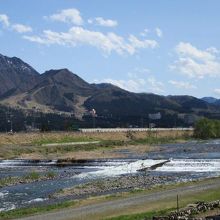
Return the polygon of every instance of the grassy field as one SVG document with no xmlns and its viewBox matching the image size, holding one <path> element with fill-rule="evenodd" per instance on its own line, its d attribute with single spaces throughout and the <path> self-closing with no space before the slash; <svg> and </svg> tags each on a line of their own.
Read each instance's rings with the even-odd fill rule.
<svg viewBox="0 0 220 220">
<path fill-rule="evenodd" d="M 192 132 L 188 131 L 161 131 L 156 133 L 154 131 L 150 132 L 139 132 L 97 133 L 63 132 L 34 133 L 17 133 L 13 135 L 4 134 L 0 134 L 0 158 L 5 159 L 17 158 L 40 159 L 44 159 L 69 158 L 69 157 L 77 159 L 99 158 L 112 157 L 117 157 L 117 153 L 112 152 L 116 149 L 125 149 L 134 150 L 141 153 L 146 152 L 153 149 L 149 145 L 155 145 L 163 143 L 177 142 L 187 140 L 192 137 Z M 98 141 L 100 142 L 95 144 L 74 145 L 70 146 L 64 144 L 76 142 L 89 142 Z M 45 144 L 50 144 L 52 143 L 57 143 L 57 146 L 45 146 Z M 59 146 L 59 143 L 63 145 Z"/>
<path fill-rule="evenodd" d="M 0 145 L 14 145 L 12 144 L 21 145 L 28 145 L 48 143 L 52 143 L 71 142 L 78 141 L 101 140 L 116 140 L 127 141 L 133 139 L 143 139 L 147 137 L 171 137 L 175 138 L 179 137 L 190 136 L 192 135 L 192 131 L 149 131 L 147 132 L 107 132 L 103 133 L 99 132 L 90 133 L 72 132 L 46 132 L 24 133 L 16 133 L 12 135 L 3 133 L 0 134 Z"/>
<path fill-rule="evenodd" d="M 140 220 L 144 218 L 150 219 L 154 216 L 166 215 L 168 213 L 173 210 L 176 210 L 176 201 L 174 197 L 173 199 L 169 200 L 169 201 L 165 199 L 155 203 L 155 202 L 152 203 L 144 209 L 148 211 L 141 211 L 141 207 L 140 206 L 140 210 L 137 214 L 138 209 L 131 211 L 135 213 L 134 214 L 124 215 L 122 215 L 110 218 L 106 218 L 105 220 Z M 216 190 L 209 190 L 205 191 L 202 193 L 195 193 L 190 195 L 184 196 L 182 195 L 180 198 L 180 208 L 186 207 L 189 204 L 191 204 L 199 201 L 203 201 L 208 202 L 220 199 L 220 193 L 219 189 L 214 189 Z"/>
<path fill-rule="evenodd" d="M 25 208 L 13 210 L 6 212 L 0 212 L 0 219 L 9 219 L 20 218 L 25 216 L 29 216 L 38 213 L 44 213 L 50 211 L 57 210 L 70 207 L 74 207 L 77 203 L 76 201 L 69 201 L 61 203 L 51 205 L 35 207 L 27 208 Z"/>
</svg>

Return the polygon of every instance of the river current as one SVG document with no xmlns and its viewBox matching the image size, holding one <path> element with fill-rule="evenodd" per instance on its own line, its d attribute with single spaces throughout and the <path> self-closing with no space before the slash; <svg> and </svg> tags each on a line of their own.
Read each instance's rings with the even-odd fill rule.
<svg viewBox="0 0 220 220">
<path fill-rule="evenodd" d="M 220 139 L 200 142 L 193 141 L 179 144 L 169 144 L 161 145 L 159 151 L 147 153 L 140 158 L 140 156 L 127 153 L 127 158 L 119 159 L 93 160 L 82 161 L 66 166 L 57 166 L 57 160 L 44 160 L 40 161 L 32 160 L 8 160 L 0 161 L 0 178 L 5 178 L 11 176 L 24 176 L 31 172 L 36 171 L 43 175 L 49 172 L 55 172 L 59 177 L 52 180 L 46 180 L 37 182 L 5 187 L 0 188 L 0 212 L 22 207 L 32 206 L 37 204 L 52 203 L 57 201 L 49 199 L 49 195 L 62 189 L 84 183 L 103 178 L 109 178 L 124 175 L 143 175 L 138 170 L 149 167 L 154 167 L 154 170 L 148 170 L 148 175 L 157 176 L 178 176 L 178 181 L 187 181 L 191 180 L 217 176 L 220 176 Z M 162 166 L 155 167 L 153 166 L 162 163 Z"/>
</svg>

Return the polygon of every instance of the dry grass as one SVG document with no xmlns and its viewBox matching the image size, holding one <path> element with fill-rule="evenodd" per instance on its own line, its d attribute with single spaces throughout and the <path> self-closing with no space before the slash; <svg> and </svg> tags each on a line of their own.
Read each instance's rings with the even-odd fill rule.
<svg viewBox="0 0 220 220">
<path fill-rule="evenodd" d="M 30 145 L 37 142 L 38 141 L 43 139 L 48 140 L 53 140 L 53 142 L 59 142 L 59 140 L 66 138 L 64 137 L 70 138 L 83 139 L 84 137 L 87 141 L 88 139 L 95 140 L 117 140 L 126 141 L 130 140 L 130 138 L 127 132 L 107 132 L 103 133 L 99 132 L 93 133 L 68 132 L 47 132 L 43 133 L 39 132 L 34 132 L 36 133 L 16 133 L 12 135 L 7 134 L 3 133 L 0 134 L 0 146 L 3 145 Z M 192 131 L 160 131 L 156 133 L 154 132 L 132 132 L 132 135 L 134 139 L 138 139 L 145 138 L 148 136 L 167 137 L 172 137 L 176 138 L 185 136 L 186 135 L 192 135 Z"/>
<path fill-rule="evenodd" d="M 154 146 L 149 146 L 152 144 L 167 142 L 183 138 L 192 134 L 190 132 L 182 131 L 161 131 L 156 133 L 142 132 L 134 132 L 130 133 L 126 132 L 111 133 L 113 132 L 105 133 L 99 133 L 101 132 L 93 133 L 68 132 L 24 133 L 16 133 L 12 135 L 0 133 L 0 158 L 15 158 L 38 159 L 45 159 L 68 158 L 83 159 L 106 158 L 110 158 L 123 157 L 124 155 L 118 152 L 121 150 L 128 150 L 132 152 L 142 154 L 154 150 L 160 150 Z M 100 141 L 100 144 L 90 144 L 75 146 L 64 146 L 59 145 L 55 146 L 43 146 L 43 144 L 54 143 L 59 143 L 80 142 L 83 141 Z"/>
</svg>

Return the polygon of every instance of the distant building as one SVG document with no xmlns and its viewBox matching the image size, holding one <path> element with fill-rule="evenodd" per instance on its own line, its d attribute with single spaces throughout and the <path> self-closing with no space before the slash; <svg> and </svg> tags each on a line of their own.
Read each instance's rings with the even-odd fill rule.
<svg viewBox="0 0 220 220">
<path fill-rule="evenodd" d="M 149 114 L 148 115 L 149 119 L 156 120 L 162 119 L 160 118 L 162 117 L 160 112 L 157 113 Z"/>
</svg>

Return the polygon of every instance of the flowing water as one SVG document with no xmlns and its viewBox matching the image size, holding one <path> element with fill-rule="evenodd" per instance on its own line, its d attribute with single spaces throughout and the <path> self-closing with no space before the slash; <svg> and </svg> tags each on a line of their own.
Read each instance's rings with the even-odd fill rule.
<svg viewBox="0 0 220 220">
<path fill-rule="evenodd" d="M 37 182 L 5 187 L 0 188 L 0 212 L 21 207 L 26 207 L 32 205 L 46 203 L 50 201 L 48 196 L 53 193 L 65 188 L 92 181 L 98 179 L 107 177 L 108 178 L 123 175 L 135 175 L 141 173 L 137 170 L 153 166 L 155 170 L 148 171 L 148 175 L 165 176 L 174 176 L 179 178 L 179 181 L 186 181 L 194 179 L 210 177 L 216 176 L 220 176 L 220 140 L 213 140 L 215 141 L 197 142 L 194 141 L 180 144 L 171 144 L 161 145 L 159 152 L 152 152 L 144 155 L 142 159 L 132 156 L 125 159 L 93 160 L 84 160 L 72 162 L 61 167 L 57 160 L 4 160 L 0 161 L 0 178 L 3 178 L 11 176 L 24 176 L 34 171 L 41 173 L 43 175 L 49 172 L 54 172 L 59 177 L 52 180 L 46 180 Z M 161 164 L 163 165 L 155 166 L 154 165 L 163 163 Z"/>
</svg>

